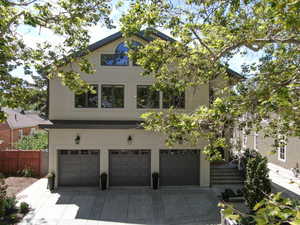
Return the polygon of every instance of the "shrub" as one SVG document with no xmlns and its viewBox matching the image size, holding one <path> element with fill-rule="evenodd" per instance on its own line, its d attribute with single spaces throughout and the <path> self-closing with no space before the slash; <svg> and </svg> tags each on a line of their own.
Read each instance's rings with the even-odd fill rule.
<svg viewBox="0 0 300 225">
<path fill-rule="evenodd" d="M 27 214 L 29 211 L 29 204 L 25 202 L 22 202 L 20 205 L 20 212 L 23 214 Z"/>
<path fill-rule="evenodd" d="M 6 199 L 4 201 L 4 216 L 8 216 L 17 212 L 18 210 L 16 205 L 17 203 L 17 201 L 15 197 L 6 197 Z"/>
<path fill-rule="evenodd" d="M 260 153 L 256 152 L 252 155 L 254 156 L 249 156 L 247 161 L 246 168 L 246 179 L 244 184 L 245 192 L 244 191 L 246 203 L 251 210 L 253 209 L 255 205 L 266 197 L 271 191 L 271 184 L 270 182 L 268 172 L 269 174 L 269 170 L 267 167 L 267 158 L 262 156 Z"/>
<path fill-rule="evenodd" d="M 19 171 L 18 170 L 18 175 L 24 177 L 34 177 L 34 173 L 32 169 L 28 167 L 29 168 L 24 168 L 23 170 Z"/>
<path fill-rule="evenodd" d="M 15 146 L 17 149 L 28 150 L 38 150 L 47 149 L 48 145 L 48 136 L 47 132 L 43 131 L 40 131 L 36 133 L 36 134 L 28 136 L 25 136 L 16 143 Z"/>
<path fill-rule="evenodd" d="M 0 178 L 0 218 L 4 216 L 5 214 L 5 203 L 4 203 L 6 198 L 6 194 L 7 184 L 6 186 L 3 178 Z"/>
</svg>

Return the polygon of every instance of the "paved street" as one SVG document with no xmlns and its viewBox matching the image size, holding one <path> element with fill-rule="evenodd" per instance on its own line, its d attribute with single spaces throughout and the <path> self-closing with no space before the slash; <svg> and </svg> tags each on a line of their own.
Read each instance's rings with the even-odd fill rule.
<svg viewBox="0 0 300 225">
<path fill-rule="evenodd" d="M 46 180 L 42 179 L 18 195 L 19 199 L 27 201 L 33 208 L 32 212 L 24 218 L 20 225 L 80 225 L 145 224 L 195 224 L 204 225 L 217 224 L 220 222 L 219 213 L 217 206 L 218 201 L 213 190 L 209 189 L 163 190 L 154 191 L 152 190 L 131 189 L 125 190 L 119 189 L 115 189 L 107 191 L 101 191 L 89 188 L 66 188 L 60 189 L 54 193 L 50 193 L 46 188 Z"/>
</svg>

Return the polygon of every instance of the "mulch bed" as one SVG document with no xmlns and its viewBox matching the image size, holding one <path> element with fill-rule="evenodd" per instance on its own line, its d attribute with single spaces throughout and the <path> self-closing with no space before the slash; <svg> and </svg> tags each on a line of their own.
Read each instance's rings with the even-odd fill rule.
<svg viewBox="0 0 300 225">
<path fill-rule="evenodd" d="M 7 195 L 10 196 L 14 196 L 16 195 L 23 190 L 38 180 L 37 178 L 25 177 L 9 177 L 5 179 L 5 182 L 8 186 L 7 191 Z"/>
</svg>

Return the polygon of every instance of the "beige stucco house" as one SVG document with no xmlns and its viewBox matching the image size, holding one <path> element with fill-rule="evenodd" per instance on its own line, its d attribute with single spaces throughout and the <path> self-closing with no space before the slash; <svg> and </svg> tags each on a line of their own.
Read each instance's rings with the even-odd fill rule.
<svg viewBox="0 0 300 225">
<path fill-rule="evenodd" d="M 129 60 L 124 54 L 127 50 L 122 34 L 118 32 L 90 46 L 89 60 L 93 63 L 97 73 L 93 75 L 86 75 L 82 73 L 82 79 L 94 86 L 96 93 L 87 93 L 77 96 L 66 87 L 61 85 L 59 80 L 49 80 L 49 118 L 53 124 L 45 126 L 49 131 L 49 171 L 56 174 L 56 185 L 61 186 L 75 185 L 80 186 L 99 185 L 99 176 L 103 173 L 108 173 L 108 186 L 151 186 L 152 173 L 158 172 L 160 176 L 160 186 L 169 186 L 194 185 L 205 187 L 210 186 L 210 164 L 200 150 L 205 146 L 205 140 L 199 140 L 198 146 L 188 146 L 182 145 L 169 148 L 165 145 L 165 139 L 162 134 L 146 131 L 140 126 L 141 120 L 140 115 L 150 110 L 161 111 L 173 106 L 182 111 L 193 111 L 197 106 L 209 104 L 209 85 L 201 85 L 195 90 L 187 90 L 183 93 L 165 93 L 154 91 L 150 88 L 154 80 L 149 77 L 140 76 L 142 69 Z M 154 38 L 159 38 L 169 41 L 174 40 L 160 32 L 156 31 L 149 38 L 140 33 L 133 38 L 137 45 L 146 43 Z M 69 68 L 78 68 L 75 62 L 64 67 L 65 71 Z"/>
</svg>

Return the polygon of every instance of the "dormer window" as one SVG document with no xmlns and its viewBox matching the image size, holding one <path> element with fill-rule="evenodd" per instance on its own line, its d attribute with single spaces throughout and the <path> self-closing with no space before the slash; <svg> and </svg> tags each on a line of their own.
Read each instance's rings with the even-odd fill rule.
<svg viewBox="0 0 300 225">
<path fill-rule="evenodd" d="M 106 66 L 128 66 L 129 64 L 129 59 L 127 55 L 129 49 L 124 42 L 122 42 L 117 46 L 115 50 L 115 54 L 101 54 L 101 65 Z M 138 42 L 134 41 L 133 40 L 132 45 L 135 47 L 141 46 L 142 45 Z"/>
</svg>

